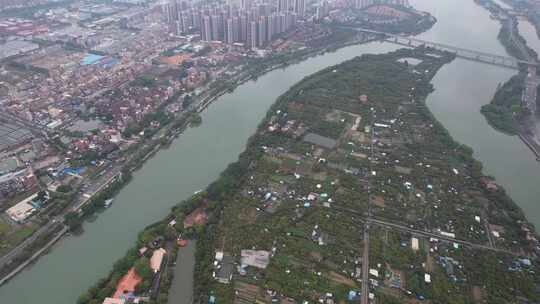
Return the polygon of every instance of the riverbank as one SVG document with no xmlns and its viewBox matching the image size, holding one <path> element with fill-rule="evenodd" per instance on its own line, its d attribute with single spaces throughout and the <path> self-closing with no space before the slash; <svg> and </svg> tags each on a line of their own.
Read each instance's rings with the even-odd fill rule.
<svg viewBox="0 0 540 304">
<path fill-rule="evenodd" d="M 537 69 L 532 67 L 522 66 L 516 76 L 514 76 L 508 81 L 498 88 L 491 102 L 481 108 L 481 112 L 491 126 L 500 131 L 510 135 L 517 135 L 520 139 L 531 151 L 539 162 L 540 146 L 536 141 L 537 136 L 536 123 L 536 113 L 532 113 L 528 107 L 528 103 L 533 102 L 538 104 L 537 91 L 537 85 L 532 87 L 533 83 L 538 83 Z M 536 62 L 538 58 L 537 52 L 529 46 L 526 39 L 521 35 L 519 31 L 517 18 L 507 11 L 512 7 L 503 7 L 498 3 L 492 0 L 476 0 L 476 2 L 489 11 L 492 15 L 497 17 L 501 24 L 501 28 L 498 35 L 498 39 L 510 55 L 520 60 Z"/>
<path fill-rule="evenodd" d="M 537 161 L 540 162 L 540 147 L 539 145 L 535 143 L 535 140 L 534 135 L 526 134 L 528 135 L 519 134 L 520 139 L 526 144 L 533 153 L 535 156 Z"/>
<path fill-rule="evenodd" d="M 39 249 L 27 260 L 23 262 L 18 266 L 6 275 L 0 280 L 0 286 L 7 282 L 21 271 L 30 264 L 39 258 L 43 254 L 48 250 L 57 242 L 68 232 L 68 227 L 63 227 L 60 231 L 55 234 L 51 240 L 46 243 L 43 247 Z"/>
</svg>

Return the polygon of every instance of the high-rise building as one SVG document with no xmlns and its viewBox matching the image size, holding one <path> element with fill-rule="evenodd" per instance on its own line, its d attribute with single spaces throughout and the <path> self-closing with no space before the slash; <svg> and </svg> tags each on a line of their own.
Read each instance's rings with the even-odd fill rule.
<svg viewBox="0 0 540 304">
<path fill-rule="evenodd" d="M 197 29 L 201 29 L 202 28 L 201 15 L 199 11 L 195 10 L 193 10 L 192 13 L 192 23 L 193 27 Z"/>
<path fill-rule="evenodd" d="M 360 9 L 367 7 L 374 4 L 385 4 L 403 6 L 409 6 L 408 0 L 355 0 L 354 3 L 355 8 Z"/>
<path fill-rule="evenodd" d="M 234 32 L 233 21 L 230 17 L 227 21 L 226 34 L 225 41 L 227 44 L 231 44 L 235 42 L 234 37 Z"/>
<path fill-rule="evenodd" d="M 320 2 L 316 9 L 316 17 L 314 17 L 318 20 L 321 20 L 327 16 L 329 12 L 329 5 L 328 1 L 324 0 Z"/>
<path fill-rule="evenodd" d="M 242 0 L 241 3 L 241 8 L 247 10 L 251 9 L 253 1 L 254 0 Z"/>
<path fill-rule="evenodd" d="M 279 17 L 279 33 L 282 33 L 286 31 L 287 29 L 287 15 L 285 14 L 280 14 Z"/>
<path fill-rule="evenodd" d="M 272 40 L 276 33 L 276 15 L 272 14 L 273 15 L 268 16 L 267 21 L 267 38 L 268 40 Z"/>
<path fill-rule="evenodd" d="M 251 7 L 248 9 L 244 8 L 240 9 L 234 5 L 224 4 L 211 4 L 193 6 L 184 0 L 171 0 L 168 4 L 163 6 L 164 14 L 170 22 L 169 29 L 178 35 L 200 31 L 202 41 L 221 41 L 231 44 L 239 41 L 250 47 L 255 48 L 267 45 L 277 34 L 285 32 L 296 26 L 297 20 L 305 11 L 305 0 L 243 0 L 241 5 Z M 274 6 L 276 3 L 279 7 Z"/>
<path fill-rule="evenodd" d="M 221 39 L 220 32 L 221 32 L 220 29 L 222 25 L 222 24 L 218 15 L 212 15 L 211 17 L 210 15 L 211 27 L 211 40 L 219 40 Z"/>
<path fill-rule="evenodd" d="M 235 16 L 235 17 L 232 18 L 233 36 L 233 42 L 238 42 L 240 38 L 240 33 L 239 35 L 240 29 L 240 23 L 239 18 Z"/>
<path fill-rule="evenodd" d="M 192 16 L 191 12 L 187 11 L 183 11 L 180 17 L 180 18 L 179 22 L 181 22 L 183 30 L 183 32 L 188 32 L 193 26 L 192 20 Z"/>
<path fill-rule="evenodd" d="M 258 15 L 261 16 L 269 16 L 271 13 L 271 6 L 269 4 L 263 3 L 258 5 Z"/>
<path fill-rule="evenodd" d="M 188 2 L 186 1 L 181 1 L 180 6 L 179 4 L 179 9 L 182 10 L 187 10 L 189 7 L 190 6 Z"/>
<path fill-rule="evenodd" d="M 374 0 L 355 0 L 355 8 L 360 9 L 364 8 L 373 4 L 374 2 Z"/>
<path fill-rule="evenodd" d="M 318 20 L 322 20 L 324 17 L 323 13 L 323 9 L 321 5 L 317 5 L 316 10 L 315 19 Z"/>
<path fill-rule="evenodd" d="M 202 18 L 201 35 L 201 39 L 204 41 L 212 41 L 212 34 L 211 21 L 210 16 L 203 16 Z"/>
<path fill-rule="evenodd" d="M 249 30 L 248 45 L 252 48 L 256 48 L 258 40 L 257 39 L 257 22 L 255 21 L 251 21 Z"/>
<path fill-rule="evenodd" d="M 167 22 L 171 24 L 178 20 L 178 11 L 176 7 L 176 1 L 172 1 L 167 3 L 163 4 L 162 9 L 162 11 L 164 15 Z"/>
<path fill-rule="evenodd" d="M 305 0 L 294 0 L 294 12 L 301 18 L 303 18 L 305 15 Z"/>
<path fill-rule="evenodd" d="M 258 46 L 262 46 L 266 45 L 267 39 L 267 25 L 266 16 L 265 18 L 264 16 L 260 18 L 258 22 Z"/>
<path fill-rule="evenodd" d="M 289 0 L 277 0 L 278 6 L 278 12 L 284 12 L 289 11 L 290 7 L 290 3 Z"/>
<path fill-rule="evenodd" d="M 248 18 L 245 14 L 240 17 L 239 36 L 239 41 L 245 42 L 247 41 L 248 25 Z"/>
<path fill-rule="evenodd" d="M 178 36 L 185 32 L 183 25 L 181 21 L 175 21 L 174 28 L 174 34 Z"/>
</svg>

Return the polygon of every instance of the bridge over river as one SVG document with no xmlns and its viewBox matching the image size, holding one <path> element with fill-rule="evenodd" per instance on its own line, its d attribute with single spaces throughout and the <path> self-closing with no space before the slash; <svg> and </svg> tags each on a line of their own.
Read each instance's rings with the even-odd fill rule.
<svg viewBox="0 0 540 304">
<path fill-rule="evenodd" d="M 525 79 L 524 90 L 522 96 L 522 104 L 528 108 L 533 113 L 537 113 L 538 109 L 537 104 L 537 88 L 540 83 L 540 79 L 535 75 L 537 74 L 538 62 L 531 60 L 522 60 L 511 57 L 488 53 L 454 46 L 415 38 L 366 29 L 360 28 L 353 28 L 360 32 L 381 36 L 387 42 L 413 48 L 422 46 L 453 53 L 458 57 L 464 59 L 517 70 L 523 67 L 526 67 L 527 75 Z"/>
<path fill-rule="evenodd" d="M 478 62 L 499 66 L 507 68 L 519 70 L 520 65 L 531 66 L 537 67 L 538 63 L 534 61 L 526 61 L 507 56 L 498 55 L 454 46 L 420 39 L 377 31 L 360 28 L 355 28 L 357 31 L 375 35 L 383 36 L 385 41 L 396 44 L 414 48 L 415 47 L 430 47 L 439 50 L 454 53 L 457 57 Z"/>
</svg>

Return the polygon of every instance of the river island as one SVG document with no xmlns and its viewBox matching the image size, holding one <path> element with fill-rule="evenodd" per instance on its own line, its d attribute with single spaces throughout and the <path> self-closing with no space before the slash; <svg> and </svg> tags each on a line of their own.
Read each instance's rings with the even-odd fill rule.
<svg viewBox="0 0 540 304">
<path fill-rule="evenodd" d="M 533 257 L 537 244 L 533 226 L 527 223 L 523 214 L 494 179 L 483 174 L 481 164 L 473 158 L 470 148 L 456 143 L 426 108 L 425 99 L 432 90 L 430 82 L 441 66 L 453 60 L 453 55 L 428 49 L 404 49 L 382 55 L 365 55 L 325 69 L 304 79 L 278 98 L 237 162 L 232 163 L 210 187 L 173 209 L 168 218 L 146 228 L 126 257 L 116 263 L 111 274 L 79 299 L 79 303 L 99 303 L 116 291 L 117 282 L 134 270 L 141 276 L 141 284 L 125 293 L 128 300 L 149 297 L 151 302 L 166 303 L 171 273 L 163 261 L 161 284 L 150 270 L 141 269 L 160 252 L 167 251 L 171 265 L 178 247 L 197 238 L 194 292 L 194 302 L 227 303 L 259 302 L 306 303 L 366 302 L 375 299 L 380 303 L 414 303 L 425 300 L 435 303 L 506 303 L 522 299 L 535 301 L 538 265 Z"/>
</svg>

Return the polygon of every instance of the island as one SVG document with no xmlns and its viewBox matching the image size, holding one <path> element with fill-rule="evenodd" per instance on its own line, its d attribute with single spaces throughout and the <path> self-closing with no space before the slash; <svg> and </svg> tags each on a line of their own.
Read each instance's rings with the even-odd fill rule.
<svg viewBox="0 0 540 304">
<path fill-rule="evenodd" d="M 378 55 L 363 55 L 308 76 L 278 98 L 236 162 L 228 166 L 218 179 L 204 190 L 176 206 L 165 219 L 146 228 L 124 258 L 116 262 L 110 274 L 80 297 L 78 304 L 147 302 L 166 304 L 176 252 L 189 241 L 196 240 L 193 302 L 198 303 L 417 303 L 510 303 L 520 301 L 531 303 L 538 300 L 537 235 L 520 210 L 495 180 L 482 172 L 482 165 L 473 158 L 471 149 L 454 141 L 442 125 L 435 120 L 425 104 L 426 98 L 433 89 L 430 82 L 440 68 L 454 59 L 454 55 L 425 48 L 416 48 Z"/>
</svg>

